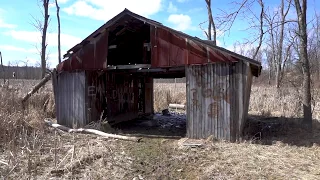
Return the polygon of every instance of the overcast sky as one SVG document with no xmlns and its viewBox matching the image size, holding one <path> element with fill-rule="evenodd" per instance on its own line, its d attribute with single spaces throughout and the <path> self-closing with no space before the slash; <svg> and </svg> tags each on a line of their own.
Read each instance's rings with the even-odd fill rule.
<svg viewBox="0 0 320 180">
<path fill-rule="evenodd" d="M 126 8 L 133 12 L 157 21 L 165 25 L 175 29 L 200 38 L 205 39 L 204 33 L 199 27 L 199 23 L 206 21 L 207 17 L 206 5 L 204 0 L 58 0 L 61 8 L 60 16 L 61 20 L 61 28 L 62 56 L 70 48 L 78 43 L 107 21 L 122 11 Z M 40 57 L 37 52 L 40 48 L 41 37 L 39 32 L 31 25 L 34 22 L 33 17 L 42 19 L 39 8 L 41 5 L 35 0 L 0 0 L 0 50 L 3 56 L 4 64 L 21 64 L 35 65 L 40 63 Z M 218 29 L 218 44 L 219 46 L 233 50 L 233 43 L 237 41 L 242 41 L 246 38 L 252 38 L 252 32 L 246 30 L 249 25 L 245 19 L 238 18 L 229 33 L 221 33 Z M 48 32 L 49 63 L 52 68 L 57 65 L 57 30 L 56 9 L 53 0 L 49 8 L 50 22 Z M 212 0 L 212 10 L 215 17 L 220 15 L 222 11 L 233 11 L 237 5 L 231 3 L 231 0 Z M 309 1 L 309 15 L 320 9 L 320 4 L 317 0 Z M 280 1 L 272 0 L 267 2 L 266 6 L 276 9 Z M 259 7 L 253 3 L 252 11 L 259 11 Z M 295 16 L 294 11 L 292 11 L 292 16 Z"/>
</svg>

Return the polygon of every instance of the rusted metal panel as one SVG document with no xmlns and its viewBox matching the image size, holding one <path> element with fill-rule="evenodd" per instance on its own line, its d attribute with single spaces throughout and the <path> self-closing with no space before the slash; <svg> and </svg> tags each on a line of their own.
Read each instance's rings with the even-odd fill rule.
<svg viewBox="0 0 320 180">
<path fill-rule="evenodd" d="M 205 138 L 213 134 L 217 138 L 231 140 L 230 117 L 230 92 L 231 94 L 229 78 L 231 72 L 229 64 L 216 63 L 218 64 L 196 65 L 190 65 L 186 67 L 187 85 L 187 136 L 191 138 Z"/>
<path fill-rule="evenodd" d="M 80 43 L 69 50 L 65 56 L 71 57 L 69 59 L 59 64 L 57 68 L 59 72 L 63 71 L 86 70 L 94 70 L 105 69 L 107 65 L 108 39 L 109 30 L 114 28 L 118 22 L 124 21 L 129 17 L 140 21 L 150 26 L 150 37 L 152 48 L 152 56 L 151 61 L 152 67 L 168 67 L 181 66 L 193 64 L 204 64 L 214 62 L 235 62 L 242 61 L 249 62 L 254 68 L 253 75 L 258 76 L 261 71 L 261 63 L 219 47 L 208 41 L 202 40 L 196 37 L 193 37 L 165 26 L 150 19 L 140 16 L 125 9 L 125 10 L 110 20 L 86 38 Z"/>
<path fill-rule="evenodd" d="M 253 75 L 250 68 L 250 64 L 245 62 L 240 62 L 233 64 L 220 63 L 204 65 L 190 65 L 186 67 L 187 90 L 187 136 L 190 138 L 205 138 L 211 135 L 219 139 L 223 139 L 231 141 L 236 141 L 240 139 L 242 135 L 243 128 L 246 122 L 248 111 L 252 80 Z"/>
<path fill-rule="evenodd" d="M 151 60 L 152 67 L 165 67 L 182 66 L 190 64 L 205 64 L 213 62 L 237 62 L 237 59 L 229 55 L 218 50 L 214 49 L 210 46 L 199 42 L 195 39 L 182 37 L 182 36 L 167 28 L 157 27 L 151 26 L 150 37 L 151 35 L 152 53 L 152 62 Z"/>
<path fill-rule="evenodd" d="M 104 31 L 103 33 L 95 38 L 94 38 L 84 46 L 77 51 L 73 53 L 71 57 L 58 65 L 57 70 L 60 72 L 65 71 L 86 70 L 97 70 L 106 69 L 107 67 L 108 42 L 108 37 L 109 31 Z"/>
<path fill-rule="evenodd" d="M 85 72 L 76 72 L 72 73 L 66 72 L 62 72 L 56 76 L 55 83 L 55 89 L 56 87 L 55 94 L 56 105 L 57 115 L 56 113 L 58 123 L 70 127 L 78 127 L 82 126 L 86 124 L 86 116 L 85 93 Z"/>
<path fill-rule="evenodd" d="M 131 17 L 144 23 L 150 25 L 150 36 L 152 47 L 152 67 L 165 67 L 180 66 L 192 64 L 204 64 L 212 62 L 235 62 L 242 61 L 249 62 L 254 68 L 253 75 L 258 76 L 261 71 L 261 63 L 235 53 L 223 48 L 216 46 L 208 41 L 193 37 L 165 26 L 155 21 L 151 20 L 129 11 L 126 9 L 117 15 L 86 38 L 80 43 L 71 48 L 64 57 L 72 56 L 68 60 L 64 61 L 58 65 L 58 71 L 70 71 L 82 69 L 82 70 L 105 69 L 107 65 L 106 60 L 108 49 L 108 33 L 109 29 L 114 29 L 115 25 L 119 22 L 126 20 L 126 18 Z M 73 54 L 70 52 L 74 51 Z"/>
</svg>

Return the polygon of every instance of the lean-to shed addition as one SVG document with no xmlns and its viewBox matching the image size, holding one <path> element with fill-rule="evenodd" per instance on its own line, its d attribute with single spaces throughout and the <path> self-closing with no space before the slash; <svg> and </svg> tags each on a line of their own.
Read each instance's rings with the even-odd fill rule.
<svg viewBox="0 0 320 180">
<path fill-rule="evenodd" d="M 109 123 L 116 123 L 133 119 L 140 115 L 153 113 L 153 78 L 175 78 L 186 77 L 187 105 L 187 136 L 191 138 L 205 138 L 213 134 L 216 138 L 235 141 L 240 137 L 247 115 L 251 88 L 252 76 L 259 76 L 261 69 L 261 63 L 211 44 L 212 42 L 193 37 L 165 26 L 160 23 L 135 14 L 126 9 L 113 18 L 67 52 L 64 56 L 66 60 L 59 64 L 53 76 L 53 82 L 58 123 L 72 127 L 81 127 L 92 121 L 98 120 L 102 117 L 107 119 Z"/>
</svg>

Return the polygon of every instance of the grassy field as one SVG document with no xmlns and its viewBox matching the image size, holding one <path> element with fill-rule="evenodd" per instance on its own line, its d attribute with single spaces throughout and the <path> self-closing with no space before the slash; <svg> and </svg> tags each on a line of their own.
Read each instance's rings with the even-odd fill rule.
<svg viewBox="0 0 320 180">
<path fill-rule="evenodd" d="M 267 137 L 258 138 L 249 136 L 241 142 L 235 143 L 230 143 L 209 138 L 205 140 L 198 140 L 204 145 L 200 147 L 183 146 L 184 141 L 190 141 L 180 136 L 176 137 L 144 137 L 140 143 L 110 139 L 103 139 L 94 135 L 74 134 L 65 133 L 46 127 L 43 123 L 44 117 L 54 117 L 54 104 L 50 84 L 42 89 L 31 98 L 25 111 L 21 109 L 20 99 L 31 87 L 33 82 L 29 81 L 23 86 L 21 82 L 11 82 L 11 88 L 1 88 L 0 93 L 0 177 L 4 179 L 70 179 L 74 178 L 85 179 L 230 179 L 320 179 L 320 127 L 317 120 L 314 121 L 314 128 L 312 132 L 307 132 L 299 127 L 299 119 L 301 115 L 301 110 L 298 101 L 298 92 L 292 88 L 284 88 L 279 91 L 269 87 L 253 87 L 250 104 L 250 113 L 256 115 L 255 118 L 262 118 L 270 116 L 279 116 L 278 121 L 285 121 L 286 130 Z M 171 84 L 158 83 L 154 85 L 155 110 L 159 111 L 167 107 L 169 103 L 178 103 L 185 104 L 185 83 Z M 314 103 L 314 118 L 319 118 L 319 104 Z M 314 102 L 319 102 L 319 95 L 314 90 Z"/>
</svg>

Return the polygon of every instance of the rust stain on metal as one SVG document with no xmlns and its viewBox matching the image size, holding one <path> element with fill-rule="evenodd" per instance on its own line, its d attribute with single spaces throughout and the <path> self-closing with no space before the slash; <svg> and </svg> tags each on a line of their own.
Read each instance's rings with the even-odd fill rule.
<svg viewBox="0 0 320 180">
<path fill-rule="evenodd" d="M 104 33 L 91 42 L 89 42 L 83 47 L 78 50 L 78 51 L 73 53 L 69 58 L 58 65 L 57 70 L 61 72 L 62 71 L 85 70 L 97 70 L 106 69 L 107 65 L 108 43 L 108 31 L 105 31 Z"/>
</svg>

